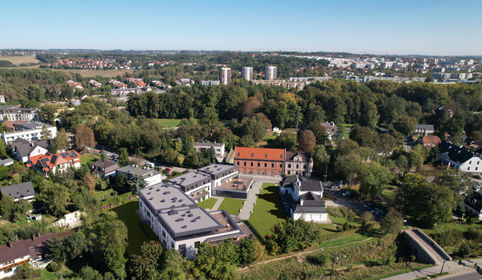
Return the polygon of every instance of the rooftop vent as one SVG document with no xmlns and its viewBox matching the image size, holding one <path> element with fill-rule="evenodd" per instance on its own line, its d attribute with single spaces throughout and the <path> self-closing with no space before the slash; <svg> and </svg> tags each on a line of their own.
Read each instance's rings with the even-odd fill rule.
<svg viewBox="0 0 482 280">
<path fill-rule="evenodd" d="M 180 222 L 184 220 L 183 218 L 179 218 L 174 221 L 179 222 Z"/>
<path fill-rule="evenodd" d="M 160 202 L 163 203 L 165 202 L 165 199 L 161 199 Z"/>
<path fill-rule="evenodd" d="M 184 229 L 187 228 L 187 225 L 183 225 L 183 226 L 180 227 Z"/>
</svg>

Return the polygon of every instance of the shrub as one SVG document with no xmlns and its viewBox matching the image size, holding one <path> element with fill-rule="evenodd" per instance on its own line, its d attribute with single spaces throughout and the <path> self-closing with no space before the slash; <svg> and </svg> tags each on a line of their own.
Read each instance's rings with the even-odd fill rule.
<svg viewBox="0 0 482 280">
<path fill-rule="evenodd" d="M 49 263 L 47 267 L 47 270 L 51 272 L 56 272 L 60 271 L 60 270 L 62 266 L 62 265 L 56 262 L 53 261 Z"/>
</svg>

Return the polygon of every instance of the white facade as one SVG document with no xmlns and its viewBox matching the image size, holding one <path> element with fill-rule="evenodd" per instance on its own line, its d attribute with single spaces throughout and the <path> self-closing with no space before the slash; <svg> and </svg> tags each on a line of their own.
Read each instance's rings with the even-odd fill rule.
<svg viewBox="0 0 482 280">
<path fill-rule="evenodd" d="M 243 67 L 242 70 L 242 78 L 245 80 L 249 81 L 253 80 L 253 67 Z"/>
<path fill-rule="evenodd" d="M 0 265 L 0 279 L 11 277 L 16 273 L 18 266 L 24 263 L 29 262 L 31 256 L 27 255 L 22 257 L 21 257 L 11 261 L 1 264 Z"/>
<path fill-rule="evenodd" d="M 207 183 L 202 185 L 196 188 L 190 190 L 184 193 L 187 195 L 197 203 L 198 203 L 211 197 L 211 192 L 212 186 L 211 181 Z"/>
<path fill-rule="evenodd" d="M 158 174 L 153 174 L 152 176 L 148 176 L 144 177 L 145 183 L 146 181 L 146 186 L 150 186 L 156 184 L 161 183 L 163 179 L 163 177 L 161 173 L 156 173 Z"/>
<path fill-rule="evenodd" d="M 462 163 L 460 163 L 450 160 L 447 155 L 443 154 L 441 156 L 442 162 L 447 163 L 454 169 L 462 172 L 473 173 L 481 173 L 482 171 L 482 159 L 479 157 L 475 156 L 466 161 Z"/>
<path fill-rule="evenodd" d="M 19 138 L 24 139 L 30 142 L 33 140 L 41 139 L 42 135 L 42 127 L 34 129 L 5 133 L 2 134 L 2 139 L 7 146 L 10 142 L 14 141 Z M 47 125 L 46 127 L 50 133 L 50 139 L 54 139 L 57 135 L 57 129 L 55 126 L 51 126 Z"/>
<path fill-rule="evenodd" d="M 4 120 L 5 118 L 9 121 L 24 121 L 29 122 L 37 118 L 38 110 L 39 109 L 23 108 L 17 108 L 9 106 L 5 106 L 1 108 L 0 109 L 0 120 Z"/>
<path fill-rule="evenodd" d="M 231 68 L 226 67 L 222 67 L 220 70 L 220 83 L 224 85 L 228 85 L 231 81 Z"/>
<path fill-rule="evenodd" d="M 293 218 L 294 220 L 298 220 L 301 219 L 308 222 L 321 223 L 323 223 L 329 221 L 328 217 L 328 213 L 294 213 Z"/>
<path fill-rule="evenodd" d="M 205 151 L 211 148 L 213 148 L 217 157 L 223 156 L 225 152 L 225 147 L 224 143 L 201 143 L 197 142 L 193 144 L 194 147 L 197 152 Z"/>
<path fill-rule="evenodd" d="M 275 66 L 266 66 L 265 71 L 265 80 L 276 80 L 277 76 L 277 67 Z"/>
</svg>

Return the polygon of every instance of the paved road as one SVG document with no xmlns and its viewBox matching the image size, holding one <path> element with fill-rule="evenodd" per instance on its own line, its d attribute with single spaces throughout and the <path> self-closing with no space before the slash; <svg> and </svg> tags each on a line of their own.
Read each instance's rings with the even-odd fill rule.
<svg viewBox="0 0 482 280">
<path fill-rule="evenodd" d="M 454 261 L 446 261 L 443 272 L 447 272 L 453 275 L 446 275 L 437 279 L 452 279 L 451 277 L 458 277 L 453 279 L 460 280 L 464 279 L 477 280 L 482 279 L 482 278 L 463 278 L 467 275 L 470 275 L 467 277 L 473 277 L 471 275 L 475 272 L 474 265 L 476 263 L 480 266 L 482 263 L 482 259 L 475 259 L 471 260 L 464 260 L 465 265 L 460 265 Z M 442 265 L 438 265 L 431 267 L 406 273 L 383 279 L 385 280 L 410 280 L 415 279 L 426 276 L 440 273 Z"/>
<path fill-rule="evenodd" d="M 473 273 L 468 273 L 455 276 L 450 276 L 447 278 L 441 278 L 439 279 L 450 280 L 482 280 L 482 275 L 477 272 L 471 272 Z"/>
<path fill-rule="evenodd" d="M 255 181 L 252 186 L 252 188 L 248 193 L 247 199 L 244 202 L 244 204 L 240 211 L 239 217 L 244 220 L 248 220 L 250 216 L 255 204 L 259 194 L 262 187 L 263 182 L 259 181 Z"/>
<path fill-rule="evenodd" d="M 340 190 L 334 190 L 326 188 L 324 190 L 326 195 L 324 196 L 329 195 L 336 198 L 335 200 L 325 200 L 325 203 L 327 207 L 347 207 L 351 208 L 357 212 L 360 215 L 367 211 L 363 206 L 363 203 L 358 201 L 353 200 L 349 198 L 343 197 Z"/>
</svg>

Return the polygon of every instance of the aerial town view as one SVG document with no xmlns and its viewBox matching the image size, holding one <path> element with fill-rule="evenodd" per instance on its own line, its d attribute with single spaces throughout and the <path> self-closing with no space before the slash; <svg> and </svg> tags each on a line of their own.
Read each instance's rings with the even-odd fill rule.
<svg viewBox="0 0 482 280">
<path fill-rule="evenodd" d="M 0 2 L 0 244 L 0 279 L 151 280 L 340 280 L 344 279 L 389 280 L 420 280 L 425 279 L 482 280 L 482 0 L 415 0 L 317 1 L 261 0 L 103 1 L 19 0 Z"/>
</svg>

